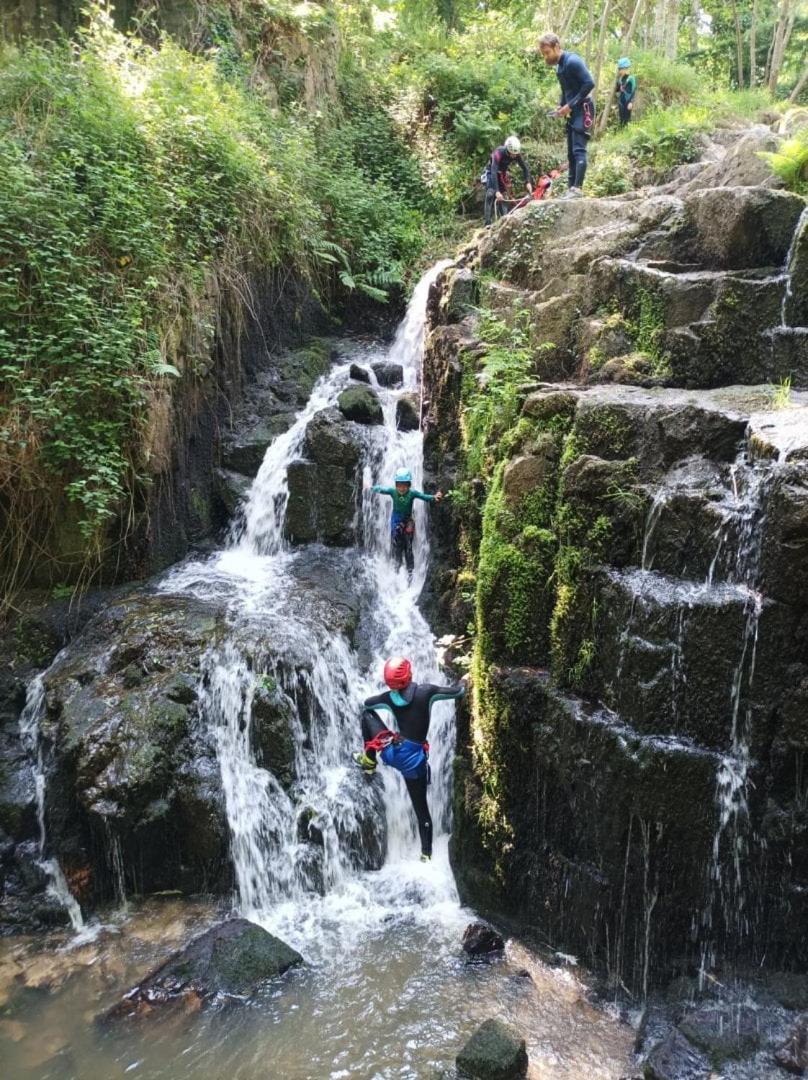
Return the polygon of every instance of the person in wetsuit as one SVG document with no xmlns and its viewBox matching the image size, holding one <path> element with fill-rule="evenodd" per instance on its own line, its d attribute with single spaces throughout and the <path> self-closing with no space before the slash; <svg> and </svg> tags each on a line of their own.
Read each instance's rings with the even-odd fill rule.
<svg viewBox="0 0 808 1080">
<path fill-rule="evenodd" d="M 406 469 L 396 471 L 393 488 L 375 485 L 370 490 L 375 494 L 389 495 L 392 499 L 391 528 L 391 552 L 398 570 L 404 560 L 410 578 L 414 568 L 413 543 L 414 535 L 413 505 L 416 498 L 428 502 L 440 502 L 444 496 L 440 491 L 433 495 L 413 490 L 411 473 Z"/>
<path fill-rule="evenodd" d="M 487 226 L 492 223 L 497 213 L 506 214 L 509 208 L 508 201 L 510 190 L 509 170 L 512 164 L 517 164 L 521 171 L 527 192 L 531 192 L 533 186 L 529 168 L 521 153 L 521 142 L 515 135 L 510 135 L 503 144 L 493 151 L 486 170 L 487 181 L 484 208 L 484 221 Z"/>
<path fill-rule="evenodd" d="M 427 737 L 432 706 L 438 701 L 459 699 L 466 693 L 465 681 L 449 686 L 439 686 L 428 683 L 418 684 L 412 681 L 412 667 L 408 658 L 392 657 L 384 664 L 384 679 L 389 689 L 381 694 L 369 697 L 364 703 L 361 721 L 364 750 L 352 755 L 354 761 L 370 778 L 375 774 L 378 753 L 385 764 L 398 770 L 404 779 L 416 815 L 421 845 L 421 861 L 430 861 L 432 853 L 432 822 L 427 799 L 429 774 Z M 379 711 L 389 712 L 396 722 L 398 731 L 390 730 L 378 716 Z"/>
<path fill-rule="evenodd" d="M 545 33 L 539 39 L 538 46 L 546 64 L 555 68 L 561 91 L 561 101 L 555 115 L 566 119 L 566 126 L 568 157 L 568 177 L 569 187 L 564 199 L 581 197 L 583 184 L 587 168 L 587 156 L 588 142 L 594 130 L 594 80 L 583 59 L 576 53 L 562 50 L 560 40 L 554 33 Z"/>
</svg>

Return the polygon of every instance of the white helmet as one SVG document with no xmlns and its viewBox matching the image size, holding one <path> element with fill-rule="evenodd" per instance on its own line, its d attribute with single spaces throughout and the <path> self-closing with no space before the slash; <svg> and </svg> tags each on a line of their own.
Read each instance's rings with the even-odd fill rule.
<svg viewBox="0 0 808 1080">
<path fill-rule="evenodd" d="M 521 143 L 518 137 L 514 135 L 510 135 L 505 142 L 505 147 L 508 152 L 513 155 L 518 155 L 521 150 Z"/>
</svg>

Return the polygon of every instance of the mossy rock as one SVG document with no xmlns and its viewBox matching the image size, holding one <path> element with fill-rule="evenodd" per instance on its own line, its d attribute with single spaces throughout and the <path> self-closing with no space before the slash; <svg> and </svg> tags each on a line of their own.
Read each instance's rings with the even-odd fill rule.
<svg viewBox="0 0 808 1080">
<path fill-rule="evenodd" d="M 237 918 L 215 926 L 190 942 L 184 949 L 176 953 L 151 973 L 137 986 L 128 992 L 120 1002 L 98 1019 L 105 1023 L 117 1022 L 142 1016 L 186 1002 L 207 1002 L 221 995 L 243 999 L 250 997 L 267 981 L 283 974 L 292 967 L 302 964 L 303 958 L 298 952 L 260 927 L 243 919 Z"/>
</svg>

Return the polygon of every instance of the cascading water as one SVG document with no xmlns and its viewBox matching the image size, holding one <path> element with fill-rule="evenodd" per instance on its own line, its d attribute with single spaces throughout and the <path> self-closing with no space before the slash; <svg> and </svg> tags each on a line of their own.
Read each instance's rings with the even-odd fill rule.
<svg viewBox="0 0 808 1080">
<path fill-rule="evenodd" d="M 372 483 L 389 484 L 397 467 L 409 467 L 416 489 L 423 483 L 421 433 L 396 430 L 396 407 L 399 395 L 418 391 L 427 291 L 444 264 L 438 264 L 417 286 L 406 317 L 384 359 L 403 368 L 402 389 L 393 391 L 373 383 L 383 408 L 384 425 L 365 435 L 364 488 L 360 514 L 363 549 L 325 553 L 337 560 L 338 572 L 356 578 L 366 612 L 364 664 L 343 635 L 331 633 L 315 613 L 299 606 L 294 583 L 299 553 L 284 539 L 284 516 L 289 496 L 287 468 L 304 450 L 307 425 L 318 412 L 332 405 L 349 382 L 349 364 L 339 365 L 317 384 L 311 398 L 288 431 L 276 439 L 267 452 L 227 550 L 207 564 L 189 564 L 169 576 L 162 588 L 173 592 L 186 588 L 204 596 L 216 587 L 231 592 L 231 639 L 211 650 L 203 662 L 202 706 L 214 727 L 228 815 L 240 910 L 295 937 L 287 920 L 300 921 L 302 907 L 324 909 L 332 892 L 356 890 L 357 863 L 362 867 L 362 845 L 387 846 L 386 875 L 411 864 L 418 854 L 413 815 L 400 777 L 383 769 L 370 788 L 350 763 L 349 751 L 360 746 L 358 722 L 362 698 L 378 690 L 383 658 L 394 653 L 410 656 L 418 681 L 440 681 L 433 637 L 417 606 L 429 557 L 424 504 L 416 503 L 415 570 L 412 582 L 390 562 L 389 499 L 370 493 Z M 296 737 L 295 782 L 288 791 L 256 761 L 251 719 L 255 686 L 268 677 L 291 704 Z M 453 744 L 452 705 L 436 704 L 431 728 L 433 785 L 429 796 L 438 839 L 449 824 L 449 786 Z M 436 897 L 454 902 L 455 896 L 443 838 L 428 882 Z M 322 854 L 313 866 L 310 845 L 300 840 L 301 822 L 315 819 Z M 302 678 L 310 718 L 305 732 L 295 700 Z M 386 826 L 379 819 L 381 789 Z"/>
<path fill-rule="evenodd" d="M 72 928 L 77 931 L 84 929 L 84 922 L 80 906 L 72 895 L 58 859 L 46 856 L 46 830 L 45 805 L 46 781 L 40 732 L 40 722 L 45 710 L 45 684 L 43 675 L 37 675 L 28 686 L 26 701 L 20 717 L 21 742 L 27 752 L 33 769 L 39 833 L 39 865 L 49 879 L 48 892 L 67 912 Z"/>
<path fill-rule="evenodd" d="M 748 797 L 752 711 L 750 696 L 755 676 L 759 625 L 763 604 L 759 584 L 766 491 L 772 477 L 771 466 L 748 462 L 745 451 L 731 468 L 733 530 L 736 536 L 734 557 L 727 569 L 727 579 L 746 591 L 745 618 L 739 658 L 732 678 L 730 744 L 728 752 L 721 757 L 716 776 L 716 824 L 709 870 L 710 892 L 703 918 L 703 925 L 707 935 L 703 945 L 701 974 L 717 960 L 717 949 L 712 937 L 714 903 L 719 901 L 726 935 L 737 942 L 749 932 L 743 872 L 749 845 Z M 716 556 L 711 564 L 708 581 L 712 579 L 714 568 L 726 536 L 726 531 L 720 531 Z M 731 873 L 724 872 L 728 864 Z"/>
<path fill-rule="evenodd" d="M 629 1033 L 581 1001 L 580 986 L 569 971 L 548 970 L 519 948 L 505 965 L 467 965 L 460 960 L 459 939 L 472 914 L 460 907 L 447 855 L 454 731 L 452 702 L 436 704 L 430 730 L 432 779 L 429 798 L 435 829 L 434 861 L 421 864 L 414 817 L 401 777 L 382 766 L 370 781 L 351 763 L 350 752 L 361 747 L 359 722 L 362 700 L 380 689 L 382 664 L 388 654 L 408 655 L 419 681 L 442 682 L 433 635 L 417 607 L 429 556 L 426 522 L 434 508 L 417 502 L 414 579 L 395 569 L 390 556 L 389 498 L 369 492 L 372 483 L 390 484 L 396 467 L 409 467 L 416 488 L 423 485 L 421 434 L 396 430 L 397 398 L 418 388 L 427 289 L 442 266 L 435 267 L 419 285 L 392 346 L 347 345 L 352 362 L 394 362 L 404 369 L 401 389 L 373 385 L 382 406 L 384 423 L 361 433 L 363 456 L 356 506 L 357 547 L 290 546 L 283 535 L 288 494 L 287 467 L 307 450 L 306 426 L 350 384 L 348 362 L 325 375 L 291 428 L 271 445 L 225 550 L 203 561 L 189 561 L 168 574 L 156 587 L 165 595 L 184 594 L 227 605 L 227 626 L 201 657 L 198 702 L 216 750 L 231 839 L 237 909 L 300 950 L 307 966 L 268 989 L 247 1009 L 205 1012 L 177 1025 L 151 1026 L 149 1039 L 135 1029 L 111 1041 L 88 1037 L 76 1051 L 83 1080 L 101 1080 L 130 1071 L 146 1080 L 189 1080 L 199 1074 L 332 1080 L 357 1076 L 419 1080 L 447 1067 L 473 1028 L 491 1015 L 510 1020 L 525 1034 L 532 1059 L 559 1080 L 586 1076 L 614 1080 L 628 1069 Z M 278 721 L 291 762 L 287 774 L 271 764 Z M 120 850 L 111 845 L 107 861 L 120 883 Z M 35 703 L 33 699 L 25 721 L 34 730 Z M 139 915 L 135 904 L 126 921 L 136 925 Z M 342 617 L 340 599 L 354 615 Z"/>
</svg>

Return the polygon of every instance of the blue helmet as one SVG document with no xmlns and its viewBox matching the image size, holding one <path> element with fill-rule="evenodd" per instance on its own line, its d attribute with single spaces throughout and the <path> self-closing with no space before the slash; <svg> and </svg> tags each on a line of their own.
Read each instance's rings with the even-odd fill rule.
<svg viewBox="0 0 808 1080">
<path fill-rule="evenodd" d="M 395 472 L 394 483 L 397 484 L 401 483 L 412 484 L 412 476 L 410 471 L 406 469 L 400 469 Z"/>
<path fill-rule="evenodd" d="M 618 60 L 618 70 L 624 70 L 630 68 L 631 62 L 628 57 L 623 57 Z"/>
</svg>

